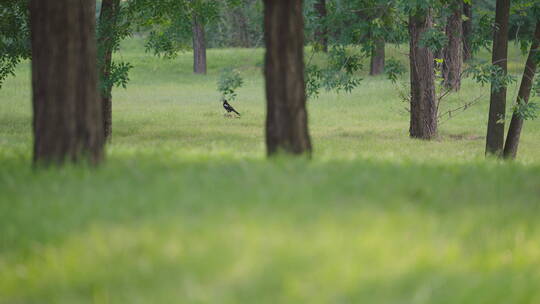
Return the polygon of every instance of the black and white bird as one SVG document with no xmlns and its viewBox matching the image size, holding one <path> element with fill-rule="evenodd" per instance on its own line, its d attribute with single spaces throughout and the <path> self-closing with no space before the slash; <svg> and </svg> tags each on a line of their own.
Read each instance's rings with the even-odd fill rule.
<svg viewBox="0 0 540 304">
<path fill-rule="evenodd" d="M 239 117 L 240 115 L 240 113 L 235 110 L 227 101 L 228 100 L 223 99 L 223 107 L 227 112 L 228 113 L 233 112 L 237 114 Z"/>
</svg>

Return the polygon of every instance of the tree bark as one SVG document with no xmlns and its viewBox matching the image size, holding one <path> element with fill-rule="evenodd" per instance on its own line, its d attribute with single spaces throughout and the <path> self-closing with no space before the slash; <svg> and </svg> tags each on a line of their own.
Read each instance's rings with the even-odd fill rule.
<svg viewBox="0 0 540 304">
<path fill-rule="evenodd" d="M 492 154 L 499 157 L 502 156 L 504 141 L 504 133 L 505 125 L 504 123 L 506 107 L 506 95 L 507 91 L 506 87 L 500 88 L 496 92 L 492 85 L 490 100 L 489 116 L 486 141 L 486 154 Z M 493 44 L 492 59 L 492 64 L 499 66 L 506 76 L 507 70 L 508 35 L 510 0 L 497 0 L 496 7 L 495 27 Z"/>
<path fill-rule="evenodd" d="M 426 47 L 421 46 L 420 42 L 422 35 L 432 27 L 432 21 L 431 10 L 409 16 L 410 52 L 410 71 L 411 90 L 410 113 L 410 127 L 409 131 L 412 138 L 417 138 L 429 140 L 435 138 L 437 134 L 437 104 L 435 95 L 434 66 L 434 57 L 431 51 Z"/>
<path fill-rule="evenodd" d="M 473 21 L 472 8 L 472 4 L 464 3 L 463 6 L 463 14 L 467 19 L 463 21 L 462 28 L 463 26 L 463 61 L 467 61 L 473 58 L 472 51 L 472 31 Z"/>
<path fill-rule="evenodd" d="M 536 27 L 535 36 L 526 63 L 517 99 L 517 104 L 526 104 L 528 103 L 533 85 L 533 82 L 539 62 L 538 61 L 540 49 L 540 21 L 538 21 Z M 523 124 L 523 119 L 514 111 L 509 128 L 504 149 L 504 157 L 514 159 L 517 154 L 521 131 Z"/>
<path fill-rule="evenodd" d="M 379 39 L 374 42 L 374 44 L 373 48 L 371 52 L 370 69 L 370 75 L 373 76 L 382 74 L 384 72 L 385 60 L 385 42 L 383 39 Z"/>
<path fill-rule="evenodd" d="M 446 30 L 446 35 L 448 39 L 448 44 L 444 49 L 443 74 L 443 84 L 449 89 L 456 91 L 460 90 L 463 55 L 463 30 L 462 26 L 463 22 L 462 20 L 463 0 L 455 0 L 451 5 L 453 12 L 447 19 Z"/>
<path fill-rule="evenodd" d="M 204 25 L 201 21 L 199 16 L 195 15 L 193 17 L 193 27 L 192 25 L 193 33 L 193 43 L 194 61 L 193 70 L 195 74 L 207 74 L 206 55 L 206 43 L 205 36 Z"/>
<path fill-rule="evenodd" d="M 266 131 L 266 142 L 268 156 L 281 152 L 292 154 L 311 154 L 311 144 L 308 131 L 304 74 L 304 25 L 302 9 L 302 0 L 264 0 L 264 22 L 266 49 L 265 62 L 265 75 L 267 106 Z"/>
<path fill-rule="evenodd" d="M 120 7 L 120 0 L 102 0 L 99 21 L 98 50 L 98 59 L 101 84 L 100 96 L 102 108 L 103 126 L 103 131 L 105 140 L 110 139 L 112 131 L 112 85 L 107 81 L 110 77 L 113 51 L 115 41 L 114 34 L 117 23 L 118 15 Z"/>
<path fill-rule="evenodd" d="M 34 153 L 33 158 L 35 165 L 60 165 L 68 161 L 76 162 L 87 161 L 93 164 L 99 163 L 103 157 L 103 140 L 101 108 L 98 101 L 96 46 L 95 1 L 73 0 L 31 0 L 30 6 L 32 65 Z"/>
<path fill-rule="evenodd" d="M 319 21 L 320 22 L 315 32 L 315 37 L 316 41 L 321 48 L 324 52 L 328 52 L 328 32 L 327 28 L 325 24 L 327 15 L 326 0 L 318 0 L 312 5 L 317 13 Z"/>
</svg>

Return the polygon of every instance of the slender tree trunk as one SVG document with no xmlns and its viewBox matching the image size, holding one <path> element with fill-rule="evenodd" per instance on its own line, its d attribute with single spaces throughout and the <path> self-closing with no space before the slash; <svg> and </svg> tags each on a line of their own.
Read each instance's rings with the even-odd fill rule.
<svg viewBox="0 0 540 304">
<path fill-rule="evenodd" d="M 266 49 L 265 62 L 265 74 L 267 107 L 266 130 L 266 142 L 268 156 L 281 152 L 293 154 L 310 154 L 311 146 L 307 123 L 306 98 L 304 76 L 304 25 L 302 9 L 302 0 L 264 0 L 264 22 Z"/>
<path fill-rule="evenodd" d="M 448 40 L 448 44 L 444 49 L 443 73 L 444 85 L 451 90 L 458 91 L 460 88 L 463 57 L 463 31 L 462 27 L 463 21 L 462 22 L 463 0 L 455 0 L 452 4 L 453 13 L 448 18 L 446 26 L 446 33 Z"/>
<path fill-rule="evenodd" d="M 499 157 L 502 156 L 504 141 L 504 133 L 505 125 L 504 123 L 506 107 L 506 86 L 495 91 L 492 86 L 490 101 L 489 116 L 486 143 L 486 154 L 492 154 Z M 510 0 L 497 0 L 496 7 L 495 27 L 493 44 L 492 59 L 492 64 L 500 67 L 505 75 L 507 72 L 508 34 L 509 15 L 510 5 Z"/>
<path fill-rule="evenodd" d="M 535 37 L 530 50 L 523 75 L 517 99 L 517 104 L 527 104 L 530 96 L 533 85 L 533 82 L 539 62 L 540 52 L 540 21 L 538 21 L 536 26 Z M 514 111 L 508 132 L 506 142 L 504 149 L 504 157 L 514 159 L 517 154 L 521 131 L 523 124 L 523 119 Z"/>
<path fill-rule="evenodd" d="M 87 160 L 96 165 L 103 157 L 103 140 L 101 108 L 98 100 L 96 46 L 95 1 L 55 0 L 31 0 L 30 5 L 32 64 L 33 110 L 34 147 L 33 164 L 46 165 L 60 165 L 68 161 L 78 162 Z"/>
<path fill-rule="evenodd" d="M 316 0 L 313 6 L 318 15 L 318 18 L 320 23 L 316 30 L 315 34 L 315 38 L 317 42 L 325 53 L 328 51 L 328 32 L 327 28 L 325 24 L 327 15 L 326 0 Z"/>
<path fill-rule="evenodd" d="M 473 21 L 472 8 L 472 4 L 464 3 L 463 6 L 463 15 L 467 18 L 463 22 L 462 26 L 463 28 L 463 58 L 465 62 L 473 58 L 472 51 L 472 41 L 471 41 Z"/>
<path fill-rule="evenodd" d="M 385 60 L 385 41 L 382 39 L 378 39 L 374 42 L 374 46 L 371 52 L 370 71 L 370 75 L 373 76 L 382 74 L 384 72 Z"/>
<path fill-rule="evenodd" d="M 98 59 L 101 84 L 100 96 L 102 105 L 103 127 L 104 136 L 106 140 L 110 139 L 112 131 L 112 87 L 107 80 L 110 78 L 112 59 L 114 44 L 114 34 L 120 7 L 120 0 L 102 0 L 99 21 L 98 48 Z"/>
<path fill-rule="evenodd" d="M 421 46 L 420 41 L 424 33 L 432 28 L 432 23 L 431 10 L 425 12 L 421 12 L 416 15 L 410 15 L 409 20 L 410 48 L 410 71 L 411 88 L 410 121 L 410 128 L 409 132 L 411 137 L 429 140 L 437 136 L 437 104 L 435 94 L 434 77 L 434 57 L 431 51 L 426 47 Z"/>
<path fill-rule="evenodd" d="M 243 8 L 236 8 L 233 13 L 234 18 L 235 16 L 235 21 L 237 28 L 236 34 L 237 38 L 237 45 L 244 48 L 248 48 L 250 45 L 248 28 L 248 24 L 246 19 L 246 15 L 244 13 Z"/>
<path fill-rule="evenodd" d="M 193 70 L 194 68 L 194 73 L 199 74 L 207 74 L 206 55 L 206 44 L 204 26 L 200 19 L 200 17 L 194 14 L 193 19 L 193 43 L 194 61 Z"/>
<path fill-rule="evenodd" d="M 111 139 L 112 131 L 112 92 L 111 92 L 107 94 L 109 95 L 103 95 L 103 92 L 101 96 L 100 95 L 101 101 L 102 110 L 103 124 L 104 141 L 108 141 Z"/>
</svg>

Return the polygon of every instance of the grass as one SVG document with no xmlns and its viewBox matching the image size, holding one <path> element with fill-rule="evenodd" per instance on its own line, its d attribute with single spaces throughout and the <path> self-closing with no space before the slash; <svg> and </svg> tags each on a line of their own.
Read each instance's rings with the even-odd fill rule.
<svg viewBox="0 0 540 304">
<path fill-rule="evenodd" d="M 262 50 L 209 50 L 209 76 L 191 75 L 191 54 L 183 54 L 170 62 L 145 55 L 138 39 L 126 42 L 118 56 L 135 64 L 128 90 L 114 90 L 113 141 L 107 148 L 107 162 L 98 169 L 75 167 L 35 171 L 30 168 L 31 122 L 29 71 L 26 63 L 0 92 L 0 303 L 427 303 L 540 303 L 540 266 L 540 122 L 526 122 L 517 162 L 507 163 L 483 158 L 488 99 L 440 126 L 440 137 L 431 143 L 407 138 L 408 118 L 393 86 L 382 77 L 366 77 L 361 87 L 349 95 L 322 94 L 320 99 L 309 101 L 310 126 L 315 152 L 312 160 L 280 158 L 268 161 L 264 156 L 264 92 L 261 74 Z M 243 115 L 241 119 L 224 119 L 215 88 L 220 69 L 231 65 L 240 68 L 246 81 L 234 105 Z M 449 108 L 487 91 L 466 79 L 463 90 L 449 99 Z M 514 48 L 510 68 L 517 75 L 524 60 Z M 402 59 L 403 50 L 390 48 L 389 53 Z"/>
</svg>

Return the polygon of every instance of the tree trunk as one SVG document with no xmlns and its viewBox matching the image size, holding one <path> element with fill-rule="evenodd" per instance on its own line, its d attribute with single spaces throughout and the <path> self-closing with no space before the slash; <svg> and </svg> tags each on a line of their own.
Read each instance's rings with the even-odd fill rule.
<svg viewBox="0 0 540 304">
<path fill-rule="evenodd" d="M 193 42 L 194 62 L 193 69 L 195 74 L 207 74 L 206 57 L 206 46 L 204 26 L 200 19 L 200 17 L 194 14 L 193 19 Z"/>
<path fill-rule="evenodd" d="M 534 79 L 539 61 L 538 61 L 540 49 L 540 21 L 538 21 L 536 27 L 535 36 L 526 63 L 517 99 L 517 104 L 527 104 L 529 100 Z M 506 142 L 504 149 L 504 157 L 514 159 L 517 154 L 521 131 L 523 124 L 523 119 L 514 111 L 508 132 Z"/>
<path fill-rule="evenodd" d="M 446 35 L 448 39 L 448 44 L 444 49 L 443 73 L 444 85 L 449 89 L 456 91 L 460 90 L 463 55 L 463 31 L 462 27 L 463 21 L 462 22 L 463 0 L 456 0 L 451 5 L 454 12 L 448 17 L 446 27 Z"/>
<path fill-rule="evenodd" d="M 95 1 L 53 0 L 32 0 L 30 4 L 33 100 L 34 164 L 41 165 L 61 165 L 67 161 L 78 162 L 87 160 L 94 165 L 103 159 L 103 140 L 101 108 L 98 99 L 98 83 L 96 49 Z"/>
<path fill-rule="evenodd" d="M 233 31 L 236 37 L 236 46 L 245 48 L 249 48 L 250 46 L 248 27 L 247 19 L 242 7 L 234 8 L 233 14 L 234 18 L 234 22 L 237 28 L 237 31 Z"/>
<path fill-rule="evenodd" d="M 506 102 L 506 87 L 501 88 L 495 92 L 492 85 L 490 100 L 489 116 L 486 143 L 486 154 L 492 154 L 499 157 L 502 156 L 504 141 L 504 135 L 505 123 L 504 125 Z M 492 59 L 492 64 L 499 66 L 506 76 L 507 70 L 508 36 L 509 13 L 510 5 L 510 0 L 497 0 L 496 7 L 495 27 L 493 44 Z"/>
<path fill-rule="evenodd" d="M 420 41 L 424 33 L 432 28 L 432 23 L 431 10 L 425 12 L 420 12 L 416 15 L 409 15 L 410 53 L 410 71 L 411 90 L 410 113 L 410 128 L 409 132 L 411 137 L 429 140 L 437 136 L 437 104 L 435 95 L 434 76 L 434 57 L 431 51 L 426 47 L 421 46 Z"/>
<path fill-rule="evenodd" d="M 281 152 L 293 154 L 310 154 L 311 146 L 307 123 L 306 98 L 304 76 L 304 25 L 302 9 L 302 0 L 264 0 L 264 22 L 266 49 L 265 62 L 265 75 L 267 106 L 266 133 L 267 154 L 272 155 Z"/>
<path fill-rule="evenodd" d="M 463 14 L 467 19 L 463 21 L 462 28 L 463 26 L 463 58 L 465 62 L 473 58 L 472 53 L 472 41 L 471 41 L 473 21 L 472 8 L 472 4 L 464 3 L 463 6 Z"/>
<path fill-rule="evenodd" d="M 383 39 L 379 39 L 374 42 L 374 44 L 373 48 L 371 52 L 370 71 L 370 75 L 373 76 L 382 74 L 384 72 L 385 60 L 385 42 Z"/>
<path fill-rule="evenodd" d="M 112 57 L 115 41 L 114 34 L 120 7 L 120 0 L 102 0 L 99 21 L 98 48 L 98 59 L 101 84 L 100 96 L 102 108 L 103 126 L 103 131 L 105 140 L 110 139 L 112 130 L 112 86 L 109 81 L 111 71 Z"/>
<path fill-rule="evenodd" d="M 326 0 L 316 0 L 313 6 L 315 11 L 317 12 L 319 24 L 317 27 L 315 34 L 315 38 L 317 43 L 325 53 L 328 51 L 328 32 L 327 28 L 325 24 L 327 15 Z"/>
</svg>

